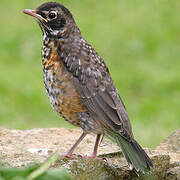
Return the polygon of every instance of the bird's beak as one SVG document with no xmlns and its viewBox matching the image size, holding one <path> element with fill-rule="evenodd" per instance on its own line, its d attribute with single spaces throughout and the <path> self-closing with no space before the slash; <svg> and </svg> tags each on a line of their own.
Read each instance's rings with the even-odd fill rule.
<svg viewBox="0 0 180 180">
<path fill-rule="evenodd" d="M 24 11 L 23 9 L 23 13 L 24 13 L 33 17 L 37 19 L 38 20 L 47 22 L 47 20 L 37 13 L 37 10 L 25 9 Z"/>
</svg>

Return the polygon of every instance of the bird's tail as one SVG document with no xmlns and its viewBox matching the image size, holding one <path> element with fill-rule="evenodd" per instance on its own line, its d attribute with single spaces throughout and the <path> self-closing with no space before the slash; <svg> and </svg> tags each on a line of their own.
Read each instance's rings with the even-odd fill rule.
<svg viewBox="0 0 180 180">
<path fill-rule="evenodd" d="M 152 161 L 151 160 L 146 153 L 138 143 L 134 140 L 130 142 L 128 141 L 120 135 L 116 133 L 112 132 L 108 132 L 108 137 L 114 141 L 121 147 L 123 154 L 125 157 L 128 163 L 130 169 L 136 169 L 134 170 L 138 173 L 140 172 L 147 173 L 150 171 L 150 167 L 153 167 Z"/>
</svg>

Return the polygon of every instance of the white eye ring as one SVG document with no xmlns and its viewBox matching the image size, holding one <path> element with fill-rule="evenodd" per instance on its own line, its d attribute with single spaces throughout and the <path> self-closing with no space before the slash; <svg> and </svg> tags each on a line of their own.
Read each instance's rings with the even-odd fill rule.
<svg viewBox="0 0 180 180">
<path fill-rule="evenodd" d="M 50 20 L 54 19 L 58 16 L 57 15 L 56 11 L 51 11 L 50 13 L 49 11 L 48 17 Z"/>
</svg>

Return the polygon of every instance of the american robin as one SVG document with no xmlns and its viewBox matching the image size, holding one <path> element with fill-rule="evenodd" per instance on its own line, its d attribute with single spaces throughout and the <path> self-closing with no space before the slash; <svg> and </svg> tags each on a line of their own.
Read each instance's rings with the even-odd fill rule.
<svg viewBox="0 0 180 180">
<path fill-rule="evenodd" d="M 151 160 L 134 138 L 133 135 L 130 122 L 124 105 L 117 90 L 114 85 L 108 69 L 105 64 L 104 60 L 100 57 L 90 44 L 83 38 L 79 29 L 72 15 L 68 9 L 59 3 L 53 2 L 49 2 L 41 5 L 36 9 L 34 10 L 27 9 L 23 11 L 24 13 L 34 17 L 41 27 L 43 34 L 43 39 L 42 58 L 44 77 L 44 84 L 52 106 L 57 113 L 70 123 L 74 125 L 82 128 L 83 132 L 82 134 L 70 150 L 66 154 L 67 157 L 71 157 L 74 150 L 86 135 L 91 132 L 97 134 L 94 150 L 91 158 L 96 158 L 98 146 L 100 141 L 101 135 L 105 135 L 117 143 L 121 148 L 130 168 L 138 172 L 140 171 L 144 173 L 148 172 L 153 165 Z"/>
</svg>

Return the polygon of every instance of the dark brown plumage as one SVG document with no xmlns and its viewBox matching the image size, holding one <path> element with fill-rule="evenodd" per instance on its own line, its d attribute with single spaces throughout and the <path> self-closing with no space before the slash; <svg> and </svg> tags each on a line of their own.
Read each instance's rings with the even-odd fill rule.
<svg viewBox="0 0 180 180">
<path fill-rule="evenodd" d="M 144 151 L 134 139 L 131 128 L 130 122 L 124 105 L 116 89 L 110 76 L 109 71 L 103 60 L 86 40 L 82 36 L 69 10 L 62 5 L 54 2 L 45 3 L 34 10 L 24 10 L 24 13 L 35 17 L 41 28 L 43 33 L 43 40 L 42 57 L 44 76 L 44 84 L 51 103 L 56 112 L 67 120 L 67 121 L 76 126 L 80 126 L 83 130 L 82 135 L 66 155 L 67 156 L 71 157 L 74 149 L 80 142 L 84 138 L 87 133 L 92 132 L 98 135 L 97 136 L 94 151 L 92 157 L 96 157 L 97 149 L 101 135 L 106 135 L 116 142 L 122 149 L 124 155 L 128 162 L 129 166 L 137 171 L 147 172 L 152 164 L 152 162 Z"/>
</svg>

